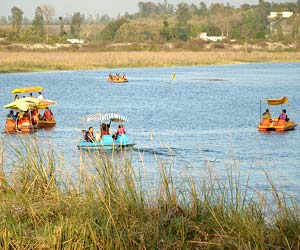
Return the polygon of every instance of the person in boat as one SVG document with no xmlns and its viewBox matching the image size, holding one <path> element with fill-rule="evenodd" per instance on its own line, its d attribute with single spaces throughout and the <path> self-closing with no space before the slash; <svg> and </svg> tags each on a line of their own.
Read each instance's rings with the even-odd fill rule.
<svg viewBox="0 0 300 250">
<path fill-rule="evenodd" d="M 85 141 L 90 142 L 94 142 L 96 141 L 93 131 L 93 127 L 89 127 L 89 128 L 85 135 Z"/>
<path fill-rule="evenodd" d="M 283 109 L 281 114 L 280 114 L 278 119 L 280 120 L 289 121 L 289 119 L 286 113 L 286 109 Z"/>
<path fill-rule="evenodd" d="M 31 111 L 31 117 L 33 126 L 34 125 L 38 124 L 39 116 L 39 110 L 37 109 L 35 109 Z"/>
<path fill-rule="evenodd" d="M 41 92 L 38 92 L 38 97 L 36 98 L 40 99 L 43 99 L 43 96 Z"/>
<path fill-rule="evenodd" d="M 122 135 L 126 134 L 125 128 L 124 128 L 122 124 L 119 124 L 117 131 L 113 136 L 113 137 L 116 141 L 118 137 L 118 135 Z"/>
<path fill-rule="evenodd" d="M 14 100 L 15 101 L 19 99 L 19 96 L 17 95 L 15 95 Z"/>
<path fill-rule="evenodd" d="M 14 115 L 12 116 L 14 117 L 12 117 L 14 121 L 17 121 L 19 117 L 19 112 L 15 112 L 17 113 Z"/>
<path fill-rule="evenodd" d="M 30 93 L 29 97 L 34 98 L 33 93 Z"/>
<path fill-rule="evenodd" d="M 109 130 L 110 128 L 110 124 L 102 123 L 101 126 L 100 137 L 101 139 L 103 135 L 109 135 L 110 134 Z"/>
<path fill-rule="evenodd" d="M 270 112 L 269 109 L 266 109 L 262 116 L 262 118 L 270 121 L 271 123 L 272 121 L 272 117 Z"/>
<path fill-rule="evenodd" d="M 125 72 L 122 77 L 124 80 L 128 80 L 127 79 Z"/>
<path fill-rule="evenodd" d="M 7 116 L 8 120 L 9 118 L 13 119 L 14 115 L 14 111 L 12 110 L 10 110 L 9 114 Z"/>
<path fill-rule="evenodd" d="M 46 120 L 52 120 L 53 118 L 53 114 L 51 110 L 50 111 L 49 107 L 46 107 L 44 112 L 43 119 Z"/>
</svg>

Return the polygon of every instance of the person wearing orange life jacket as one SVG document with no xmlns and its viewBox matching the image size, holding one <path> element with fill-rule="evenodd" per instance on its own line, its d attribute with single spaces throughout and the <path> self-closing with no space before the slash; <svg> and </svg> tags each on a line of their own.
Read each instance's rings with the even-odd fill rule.
<svg viewBox="0 0 300 250">
<path fill-rule="evenodd" d="M 31 111 L 31 117 L 33 126 L 34 125 L 38 124 L 39 114 L 39 110 L 37 109 L 33 109 L 35 110 Z"/>
<path fill-rule="evenodd" d="M 43 118 L 46 120 L 52 120 L 53 118 L 53 114 L 49 108 L 47 106 L 44 112 Z"/>
</svg>

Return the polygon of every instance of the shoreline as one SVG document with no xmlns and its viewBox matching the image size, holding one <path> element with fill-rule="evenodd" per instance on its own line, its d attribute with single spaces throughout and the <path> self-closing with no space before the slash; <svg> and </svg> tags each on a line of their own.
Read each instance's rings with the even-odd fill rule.
<svg viewBox="0 0 300 250">
<path fill-rule="evenodd" d="M 99 69 L 122 68 L 157 67 L 190 66 L 226 65 L 234 64 L 253 63 L 260 63 L 264 62 L 268 63 L 285 62 L 300 62 L 300 52 L 292 52 L 254 51 L 250 52 L 234 51 L 213 51 L 195 52 L 187 51 L 165 52 L 151 52 L 147 51 L 137 52 L 132 52 L 0 52 L 0 73 L 36 72 L 58 71 L 69 70 L 92 70 Z"/>
</svg>

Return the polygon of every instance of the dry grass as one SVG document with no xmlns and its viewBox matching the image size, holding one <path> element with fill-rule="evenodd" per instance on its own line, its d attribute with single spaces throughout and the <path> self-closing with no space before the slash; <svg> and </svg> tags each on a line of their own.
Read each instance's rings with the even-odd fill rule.
<svg viewBox="0 0 300 250">
<path fill-rule="evenodd" d="M 239 166 L 234 162 L 228 168 L 227 177 L 222 182 L 214 172 L 214 167 L 208 164 L 204 166 L 196 179 L 186 173 L 176 181 L 173 177 L 172 164 L 159 162 L 152 167 L 157 168 L 156 184 L 152 187 L 142 182 L 142 176 L 148 176 L 143 170 L 134 168 L 127 157 L 117 162 L 110 157 L 91 153 L 79 166 L 72 165 L 72 178 L 64 174 L 65 164 L 60 154 L 50 149 L 43 149 L 32 141 L 27 139 L 14 145 L 3 144 L 7 151 L 0 147 L 0 249 L 111 249 L 201 249 L 205 250 L 220 249 L 238 249 L 242 250 L 263 249 L 281 249 L 298 250 L 300 246 L 300 217 L 298 204 L 296 200 L 288 202 L 292 205 L 287 205 L 287 197 L 274 186 L 269 179 L 270 193 L 269 199 L 260 193 L 250 193 L 246 183 L 241 184 Z M 7 152 L 13 160 L 6 159 Z"/>
<path fill-rule="evenodd" d="M 209 51 L 211 52 L 183 52 L 178 52 L 0 52 L 0 72 L 22 72 L 57 70 L 76 70 L 121 67 L 144 67 L 155 66 L 159 67 L 166 66 L 180 66 L 203 65 L 211 65 L 230 64 L 254 62 L 300 62 L 300 52 L 260 52 L 256 51 L 251 53 L 239 52 Z"/>
</svg>

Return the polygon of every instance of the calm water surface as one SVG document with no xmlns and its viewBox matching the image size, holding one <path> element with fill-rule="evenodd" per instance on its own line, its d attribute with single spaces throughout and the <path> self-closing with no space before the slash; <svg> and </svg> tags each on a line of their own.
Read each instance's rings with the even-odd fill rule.
<svg viewBox="0 0 300 250">
<path fill-rule="evenodd" d="M 293 131 L 282 133 L 264 133 L 256 131 L 260 113 L 260 98 L 288 96 L 290 103 L 287 107 L 289 117 L 299 123 L 300 119 L 300 63 L 267 63 L 265 64 L 250 64 L 225 66 L 158 68 L 143 68 L 85 71 L 74 71 L 34 73 L 0 74 L 0 103 L 2 107 L 13 99 L 9 92 L 16 87 L 39 85 L 44 87 L 43 97 L 58 101 L 58 105 L 52 108 L 56 116 L 57 126 L 51 131 L 40 130 L 30 136 L 37 139 L 40 145 L 52 144 L 62 151 L 68 163 L 65 168 L 72 168 L 72 162 L 78 161 L 79 153 L 76 146 L 80 139 L 81 134 L 80 130 L 91 125 L 97 127 L 97 123 L 81 124 L 80 116 L 101 112 L 117 112 L 129 116 L 129 122 L 126 126 L 127 133 L 136 141 L 136 147 L 132 156 L 134 164 L 141 165 L 141 154 L 149 173 L 155 175 L 157 171 L 156 164 L 157 157 L 163 161 L 171 159 L 174 163 L 173 171 L 175 175 L 188 169 L 196 178 L 207 161 L 214 165 L 215 171 L 221 175 L 225 173 L 226 166 L 236 160 L 239 166 L 242 177 L 246 178 L 251 172 L 253 188 L 265 188 L 265 180 L 262 169 L 266 170 L 280 187 L 289 192 L 300 192 L 300 132 L 298 127 Z M 125 71 L 130 81 L 125 84 L 113 84 L 106 82 L 107 74 Z M 3 133 L 2 140 L 7 141 L 14 140 L 17 135 L 9 136 Z M 280 106 L 270 110 L 275 117 L 280 114 Z M 8 110 L 1 109 L 2 127 Z M 178 79 L 172 82 L 171 75 L 175 71 Z"/>
</svg>

